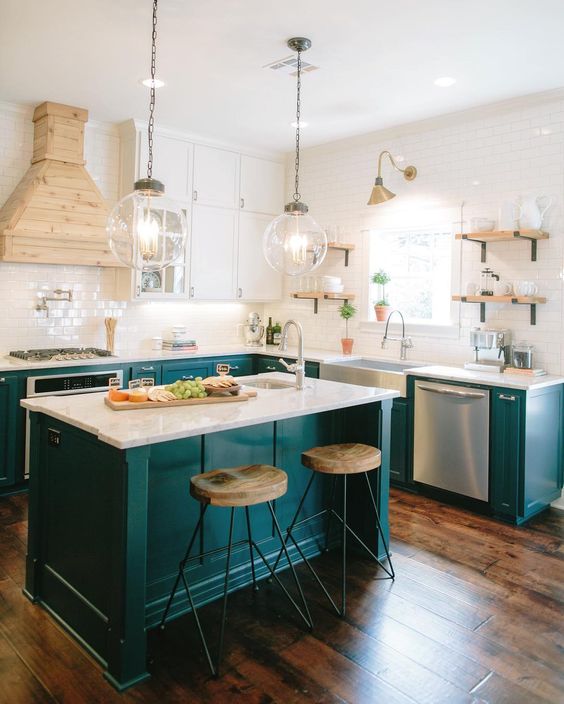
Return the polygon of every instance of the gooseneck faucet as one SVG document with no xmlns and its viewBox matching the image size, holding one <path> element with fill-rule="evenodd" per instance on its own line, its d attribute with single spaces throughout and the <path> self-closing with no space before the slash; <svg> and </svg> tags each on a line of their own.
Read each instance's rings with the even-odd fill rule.
<svg viewBox="0 0 564 704">
<path fill-rule="evenodd" d="M 303 354 L 303 330 L 301 324 L 294 320 L 288 320 L 284 326 L 281 335 L 281 340 L 277 351 L 283 352 L 287 350 L 289 328 L 293 325 L 296 329 L 298 336 L 298 357 L 296 362 L 292 364 L 288 364 L 284 359 L 280 358 L 279 362 L 284 365 L 289 372 L 295 373 L 296 381 L 296 389 L 301 391 L 304 387 L 305 371 L 305 366 Z"/>
<path fill-rule="evenodd" d="M 414 347 L 411 338 L 411 337 L 405 335 L 405 322 L 403 314 L 399 310 L 395 309 L 388 316 L 386 323 L 384 335 L 380 347 L 385 348 L 387 340 L 398 341 L 401 343 L 400 350 L 400 360 L 406 360 L 406 350 Z M 400 317 L 402 322 L 402 333 L 401 337 L 388 336 L 388 329 L 390 320 L 396 312 Z"/>
</svg>

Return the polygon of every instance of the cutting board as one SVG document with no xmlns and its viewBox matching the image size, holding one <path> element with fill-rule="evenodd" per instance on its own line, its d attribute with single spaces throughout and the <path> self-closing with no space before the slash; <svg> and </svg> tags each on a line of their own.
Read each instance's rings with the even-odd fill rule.
<svg viewBox="0 0 564 704">
<path fill-rule="evenodd" d="M 244 402 L 252 398 L 257 396 L 257 391 L 250 389 L 244 392 L 241 392 L 235 395 L 229 394 L 213 395 L 202 398 L 195 398 L 180 400 L 161 402 L 156 401 L 138 402 L 123 401 L 119 402 L 111 401 L 106 395 L 103 402 L 111 409 L 116 411 L 145 409 L 149 408 L 153 409 L 156 408 L 177 407 L 190 405 L 194 406 L 218 403 L 225 403 Z"/>
</svg>

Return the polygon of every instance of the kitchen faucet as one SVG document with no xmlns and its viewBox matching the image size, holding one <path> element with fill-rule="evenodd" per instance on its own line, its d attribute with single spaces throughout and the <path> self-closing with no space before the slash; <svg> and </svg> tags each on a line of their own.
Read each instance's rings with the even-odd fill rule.
<svg viewBox="0 0 564 704">
<path fill-rule="evenodd" d="M 283 352 L 287 350 L 288 339 L 288 332 L 291 325 L 295 326 L 298 336 L 298 357 L 296 362 L 292 364 L 288 364 L 284 359 L 280 358 L 279 361 L 289 372 L 295 373 L 296 381 L 296 389 L 301 391 L 304 387 L 305 365 L 303 355 L 303 329 L 299 322 L 292 320 L 288 320 L 285 324 L 282 331 L 280 344 L 277 351 Z"/>
<path fill-rule="evenodd" d="M 385 348 L 387 340 L 400 341 L 401 345 L 400 350 L 400 360 L 406 360 L 406 350 L 414 347 L 411 338 L 411 337 L 405 335 L 405 322 L 404 317 L 400 310 L 392 310 L 387 319 L 385 330 L 381 345 L 382 348 Z M 401 337 L 388 336 L 388 329 L 390 321 L 394 313 L 399 314 L 402 322 L 402 333 Z"/>
</svg>

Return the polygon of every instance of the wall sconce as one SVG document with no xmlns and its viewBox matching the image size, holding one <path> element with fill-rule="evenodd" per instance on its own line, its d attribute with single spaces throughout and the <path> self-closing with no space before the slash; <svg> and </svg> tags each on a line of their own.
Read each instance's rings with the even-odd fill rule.
<svg viewBox="0 0 564 704">
<path fill-rule="evenodd" d="M 39 301 L 35 307 L 35 311 L 41 312 L 45 312 L 45 317 L 49 317 L 49 309 L 47 303 L 49 301 L 63 301 L 72 302 L 72 290 L 54 289 L 53 294 L 57 297 L 52 297 L 42 294 L 38 294 Z"/>
<path fill-rule="evenodd" d="M 369 200 L 367 204 L 372 205 L 379 204 L 394 198 L 396 194 L 384 187 L 382 176 L 382 160 L 384 156 L 388 157 L 393 167 L 404 175 L 405 180 L 410 181 L 414 180 L 417 175 L 417 168 L 411 165 L 407 166 L 403 169 L 398 166 L 390 152 L 385 150 L 380 153 L 378 161 L 378 174 Z"/>
</svg>

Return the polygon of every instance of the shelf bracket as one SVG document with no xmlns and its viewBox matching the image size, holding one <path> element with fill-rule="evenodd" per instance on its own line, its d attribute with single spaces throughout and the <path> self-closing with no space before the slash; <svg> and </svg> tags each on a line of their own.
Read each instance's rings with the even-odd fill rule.
<svg viewBox="0 0 564 704">
<path fill-rule="evenodd" d="M 531 244 L 531 261 L 537 261 L 537 239 L 529 237 L 522 235 L 518 230 L 513 233 L 516 238 L 529 240 Z"/>
<path fill-rule="evenodd" d="M 480 306 L 480 322 L 485 324 L 486 320 L 486 303 L 481 301 Z"/>
<path fill-rule="evenodd" d="M 318 312 L 318 298 L 314 298 L 314 314 L 317 314 Z"/>
<path fill-rule="evenodd" d="M 468 241 L 476 243 L 481 245 L 481 262 L 484 263 L 486 262 L 486 242 L 472 238 L 473 239 L 469 239 L 467 235 L 463 234 L 462 235 L 462 239 Z"/>
<path fill-rule="evenodd" d="M 345 259 L 344 266 L 347 267 L 348 267 L 349 263 L 349 250 L 347 249 L 345 249 Z"/>
<path fill-rule="evenodd" d="M 531 303 L 529 304 L 528 304 L 530 308 L 530 325 L 536 325 L 536 305 L 535 303 Z M 512 304 L 519 304 L 519 303 L 518 299 L 514 298 L 511 301 Z"/>
</svg>

